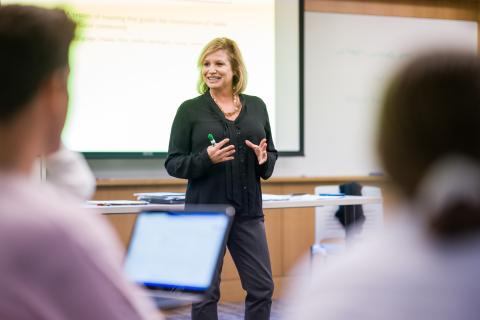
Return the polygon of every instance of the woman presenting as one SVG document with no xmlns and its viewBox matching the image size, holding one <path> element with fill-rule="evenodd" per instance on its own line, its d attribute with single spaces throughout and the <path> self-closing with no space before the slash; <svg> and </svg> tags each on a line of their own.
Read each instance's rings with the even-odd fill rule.
<svg viewBox="0 0 480 320">
<path fill-rule="evenodd" d="M 181 104 L 174 119 L 171 132 L 168 155 L 165 164 L 168 173 L 174 177 L 188 179 L 186 204 L 229 204 L 235 208 L 236 214 L 227 242 L 227 246 L 239 273 L 243 289 L 247 292 L 245 304 L 245 319 L 269 319 L 273 286 L 272 275 L 263 217 L 260 178 L 267 179 L 272 175 L 277 156 L 273 141 L 266 107 L 264 102 L 258 97 L 242 94 L 246 86 L 246 71 L 239 49 L 234 41 L 227 38 L 216 38 L 207 44 L 201 53 L 198 62 L 200 73 L 198 88 L 201 95 Z M 216 283 L 207 300 L 192 306 L 192 319 L 217 319 L 217 303 L 219 299 L 220 271 Z"/>
</svg>

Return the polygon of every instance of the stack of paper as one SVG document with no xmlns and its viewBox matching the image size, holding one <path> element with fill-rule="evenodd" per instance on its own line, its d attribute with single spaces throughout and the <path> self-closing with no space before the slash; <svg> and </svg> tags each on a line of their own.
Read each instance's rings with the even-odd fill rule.
<svg viewBox="0 0 480 320">
<path fill-rule="evenodd" d="M 154 192 L 152 193 L 135 193 L 134 195 L 136 196 L 138 200 L 142 201 L 146 201 L 150 203 L 161 204 L 181 204 L 185 203 L 185 193 L 160 192 Z"/>
</svg>

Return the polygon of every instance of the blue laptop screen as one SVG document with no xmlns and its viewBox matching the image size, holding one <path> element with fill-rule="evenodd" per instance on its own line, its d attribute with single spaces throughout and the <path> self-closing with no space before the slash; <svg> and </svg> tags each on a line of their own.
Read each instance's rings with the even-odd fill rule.
<svg viewBox="0 0 480 320">
<path fill-rule="evenodd" d="M 205 291 L 210 285 L 218 262 L 218 258 L 222 254 L 224 238 L 229 224 L 229 218 L 225 213 L 187 212 L 178 213 L 162 212 L 146 212 L 139 215 L 136 220 L 125 263 L 126 276 L 136 283 L 150 287 L 180 289 L 198 291 Z"/>
</svg>

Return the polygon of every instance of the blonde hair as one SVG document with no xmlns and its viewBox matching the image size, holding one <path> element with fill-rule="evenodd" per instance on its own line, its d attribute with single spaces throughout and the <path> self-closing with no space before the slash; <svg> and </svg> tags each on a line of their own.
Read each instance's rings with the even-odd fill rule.
<svg viewBox="0 0 480 320">
<path fill-rule="evenodd" d="M 198 60 L 198 66 L 200 74 L 197 86 L 197 89 L 200 94 L 206 93 L 209 89 L 204 80 L 202 74 L 203 62 L 208 55 L 219 50 L 225 50 L 229 58 L 233 73 L 232 86 L 233 84 L 233 93 L 236 94 L 242 93 L 246 88 L 247 82 L 247 73 L 240 50 L 234 40 L 224 37 L 216 38 L 210 41 L 203 49 Z"/>
</svg>

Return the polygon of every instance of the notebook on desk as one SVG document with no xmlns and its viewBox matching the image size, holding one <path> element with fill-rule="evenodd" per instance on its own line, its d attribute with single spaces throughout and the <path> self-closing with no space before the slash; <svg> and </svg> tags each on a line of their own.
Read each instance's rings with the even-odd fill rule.
<svg viewBox="0 0 480 320">
<path fill-rule="evenodd" d="M 147 289 L 159 308 L 169 308 L 201 301 L 205 296 L 212 285 L 223 254 L 228 232 L 233 219 L 234 209 L 229 207 L 208 208 L 204 207 L 179 211 L 146 211 L 139 214 L 136 219 L 129 244 L 125 261 L 125 271 L 128 278 Z"/>
</svg>

